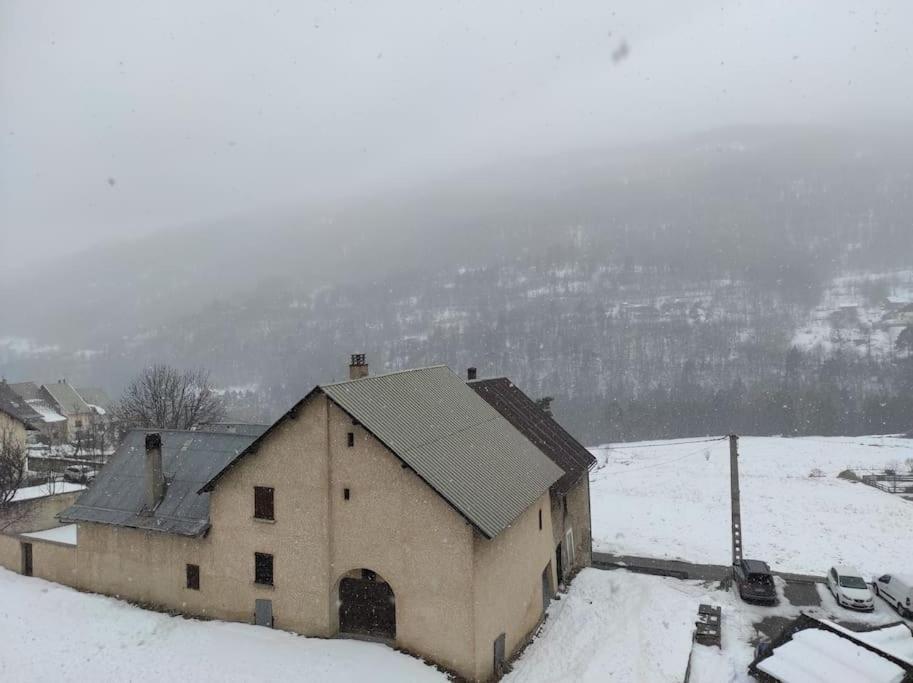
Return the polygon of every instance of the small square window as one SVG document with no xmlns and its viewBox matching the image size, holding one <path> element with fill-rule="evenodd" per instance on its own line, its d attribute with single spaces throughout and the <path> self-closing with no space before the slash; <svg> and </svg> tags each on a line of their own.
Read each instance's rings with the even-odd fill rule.
<svg viewBox="0 0 913 683">
<path fill-rule="evenodd" d="M 186 564 L 186 588 L 193 590 L 200 590 L 200 570 L 198 565 L 192 564 Z"/>
<path fill-rule="evenodd" d="M 273 576 L 273 555 L 265 553 L 255 553 L 255 583 L 259 584 L 272 586 L 274 581 Z"/>
<path fill-rule="evenodd" d="M 347 437 L 347 446 L 350 448 L 354 447 L 354 441 L 355 441 L 353 432 L 348 432 Z"/>
<path fill-rule="evenodd" d="M 274 520 L 274 489 L 270 487 L 254 487 L 255 500 L 254 501 L 254 517 L 258 519 L 269 520 Z"/>
<path fill-rule="evenodd" d="M 348 488 L 344 488 L 344 500 L 349 500 L 350 498 L 350 489 Z"/>
</svg>

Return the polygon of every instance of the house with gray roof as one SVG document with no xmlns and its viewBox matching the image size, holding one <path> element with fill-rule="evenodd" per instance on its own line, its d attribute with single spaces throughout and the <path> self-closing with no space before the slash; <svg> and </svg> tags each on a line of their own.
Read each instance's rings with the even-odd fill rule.
<svg viewBox="0 0 913 683">
<path fill-rule="evenodd" d="M 365 637 L 411 651 L 468 680 L 487 680 L 499 674 L 540 622 L 558 583 L 553 526 L 553 497 L 567 471 L 485 397 L 444 365 L 370 376 L 363 356 L 355 355 L 350 366 L 350 381 L 318 385 L 270 426 L 224 425 L 190 432 L 134 430 L 85 493 L 59 516 L 62 522 L 78 525 L 74 582 L 80 588 L 198 616 L 256 623 L 318 637 Z M 586 463 L 581 462 L 573 483 L 585 475 Z"/>
<path fill-rule="evenodd" d="M 28 432 L 36 431 L 35 425 L 40 419 L 38 414 L 33 411 L 24 400 L 15 393 L 5 381 L 0 380 L 0 439 L 11 439 L 22 446 L 24 458 Z"/>
<path fill-rule="evenodd" d="M 99 416 L 98 412 L 89 405 L 66 379 L 61 379 L 56 382 L 42 384 L 39 396 L 58 413 L 66 418 L 68 440 L 75 441 L 90 430 Z"/>
<path fill-rule="evenodd" d="M 37 414 L 32 420 L 32 425 L 38 432 L 42 440 L 54 444 L 58 444 L 67 441 L 68 437 L 67 418 L 59 413 L 42 391 L 40 386 L 33 382 L 20 382 L 18 383 L 11 383 L 7 386 Z"/>
</svg>

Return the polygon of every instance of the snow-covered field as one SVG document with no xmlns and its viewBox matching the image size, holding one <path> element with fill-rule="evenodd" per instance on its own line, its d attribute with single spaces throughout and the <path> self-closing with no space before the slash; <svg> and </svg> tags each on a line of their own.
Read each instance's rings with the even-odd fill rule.
<svg viewBox="0 0 913 683">
<path fill-rule="evenodd" d="M 82 593 L 44 580 L 23 577 L 0 568 L 0 681 L 7 683 L 80 680 L 115 682 L 161 680 L 230 681 L 309 681 L 325 683 L 357 681 L 425 681 L 441 683 L 447 680 L 441 673 L 418 660 L 396 652 L 383 645 L 356 641 L 313 639 L 244 624 L 196 621 L 143 610 L 115 599 Z"/>
<path fill-rule="evenodd" d="M 913 456 L 913 440 L 887 437 L 797 438 L 747 437 L 740 439 L 741 498 L 745 556 L 767 561 L 777 570 L 823 575 L 833 564 L 854 565 L 868 577 L 891 571 L 910 571 L 913 564 L 913 503 L 867 486 L 838 479 L 835 475 L 848 468 L 880 468 L 892 460 L 901 463 Z M 689 443 L 685 441 L 593 448 L 598 462 L 591 475 L 591 488 L 594 549 L 598 551 L 721 564 L 730 563 L 729 442 Z M 819 468 L 824 477 L 809 477 L 809 473 Z"/>
</svg>

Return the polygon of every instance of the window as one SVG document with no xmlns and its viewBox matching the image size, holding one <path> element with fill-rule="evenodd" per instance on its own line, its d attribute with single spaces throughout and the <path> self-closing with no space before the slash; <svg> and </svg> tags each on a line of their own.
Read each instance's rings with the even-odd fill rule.
<svg viewBox="0 0 913 683">
<path fill-rule="evenodd" d="M 538 512 L 538 518 L 539 530 L 543 530 L 543 522 L 542 509 L 540 508 Z"/>
<path fill-rule="evenodd" d="M 265 553 L 255 553 L 255 583 L 259 584 L 273 586 L 273 555 Z"/>
<path fill-rule="evenodd" d="M 344 488 L 344 500 L 349 500 L 350 498 L 350 489 L 348 488 Z"/>
<path fill-rule="evenodd" d="M 575 560 L 575 547 L 574 543 L 573 528 L 567 530 L 565 537 L 565 546 L 569 565 L 573 565 Z"/>
<path fill-rule="evenodd" d="M 254 487 L 254 493 L 255 497 L 254 502 L 254 516 L 256 519 L 269 520 L 274 520 L 274 489 L 270 487 Z"/>
<path fill-rule="evenodd" d="M 196 590 L 200 590 L 200 573 L 199 566 L 194 564 L 186 564 L 186 585 L 187 589 Z"/>
<path fill-rule="evenodd" d="M 347 446 L 350 448 L 354 447 L 354 433 L 352 432 L 348 432 L 347 437 Z"/>
</svg>

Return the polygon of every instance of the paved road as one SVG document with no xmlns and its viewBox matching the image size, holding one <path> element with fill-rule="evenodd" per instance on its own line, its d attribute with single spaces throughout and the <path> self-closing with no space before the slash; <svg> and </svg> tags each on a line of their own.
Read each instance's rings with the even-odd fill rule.
<svg viewBox="0 0 913 683">
<path fill-rule="evenodd" d="M 703 580 L 722 580 L 729 577 L 731 573 L 731 567 L 723 565 L 704 564 L 681 561 L 593 552 L 593 566 L 602 569 L 613 569 L 624 568 L 634 572 L 671 576 L 677 578 Z M 826 579 L 822 576 L 818 576 L 781 572 L 774 569 L 773 574 L 781 577 L 788 582 L 803 583 L 824 583 Z"/>
</svg>

